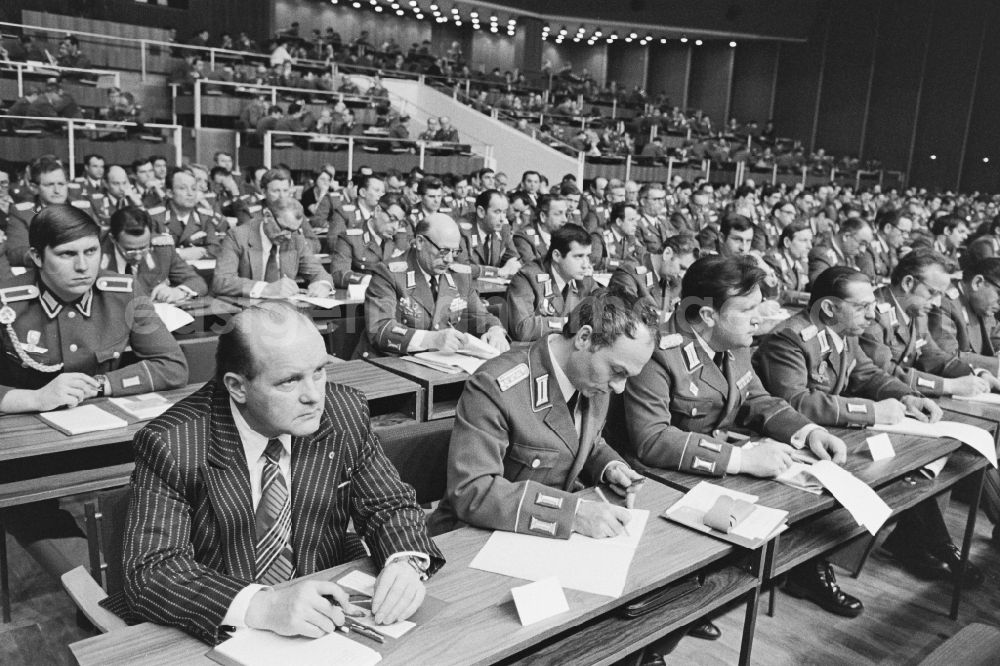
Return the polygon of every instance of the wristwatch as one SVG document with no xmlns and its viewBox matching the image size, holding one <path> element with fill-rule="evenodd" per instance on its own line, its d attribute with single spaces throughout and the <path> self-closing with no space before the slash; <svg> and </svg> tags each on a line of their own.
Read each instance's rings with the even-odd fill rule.
<svg viewBox="0 0 1000 666">
<path fill-rule="evenodd" d="M 108 385 L 108 383 L 106 375 L 100 374 L 94 376 L 94 379 L 100 383 L 100 386 L 98 387 L 96 397 L 102 397 L 106 395 L 106 388 Z"/>
<path fill-rule="evenodd" d="M 420 558 L 413 556 L 409 556 L 405 561 L 413 567 L 418 574 L 421 581 L 426 581 L 429 577 L 427 573 L 427 564 Z"/>
</svg>

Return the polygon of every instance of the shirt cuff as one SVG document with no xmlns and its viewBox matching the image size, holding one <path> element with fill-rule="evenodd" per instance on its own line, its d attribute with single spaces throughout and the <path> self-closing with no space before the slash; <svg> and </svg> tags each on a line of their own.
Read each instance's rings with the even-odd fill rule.
<svg viewBox="0 0 1000 666">
<path fill-rule="evenodd" d="M 192 297 L 193 297 L 197 296 L 197 292 L 187 286 L 182 284 L 183 285 L 179 285 L 179 288 L 187 294 Z"/>
<path fill-rule="evenodd" d="M 810 433 L 822 427 L 813 423 L 803 427 L 791 436 L 790 443 L 795 449 L 800 449 L 805 448 L 806 440 Z"/>
<path fill-rule="evenodd" d="M 417 558 L 423 563 L 425 571 L 430 565 L 430 558 L 426 553 L 415 551 L 400 551 L 387 557 L 383 568 L 395 561 L 401 559 Z"/>
<path fill-rule="evenodd" d="M 263 291 L 267 286 L 269 284 L 265 281 L 260 281 L 255 283 L 250 292 L 248 297 L 255 298 L 260 298 Z"/>
<path fill-rule="evenodd" d="M 222 622 L 223 625 L 239 628 L 246 628 L 246 616 L 252 597 L 261 590 L 271 589 L 259 584 L 249 584 L 240 591 L 232 601 Z"/>
<path fill-rule="evenodd" d="M 729 474 L 737 474 L 741 472 L 742 468 L 742 449 L 738 446 L 732 446 L 730 458 L 727 464 L 726 473 Z"/>
<path fill-rule="evenodd" d="M 417 330 L 412 337 L 407 347 L 407 352 L 424 351 L 428 348 L 424 343 L 428 331 L 422 330 Z"/>
</svg>

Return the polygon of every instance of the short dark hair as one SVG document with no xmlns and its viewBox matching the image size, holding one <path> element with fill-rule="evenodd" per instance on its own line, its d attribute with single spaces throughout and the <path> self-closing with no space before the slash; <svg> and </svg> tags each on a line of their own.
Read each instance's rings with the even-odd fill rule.
<svg viewBox="0 0 1000 666">
<path fill-rule="evenodd" d="M 131 166 L 133 171 L 136 171 L 141 166 L 148 163 L 152 167 L 152 158 L 148 157 L 140 157 L 132 162 Z"/>
<path fill-rule="evenodd" d="M 619 202 L 612 205 L 609 217 L 609 223 L 612 224 L 618 220 L 623 220 L 625 216 L 625 211 L 628 207 L 638 212 L 637 204 L 626 202 Z"/>
<path fill-rule="evenodd" d="M 822 299 L 830 297 L 842 299 L 847 297 L 847 285 L 853 282 L 863 282 L 867 284 L 871 284 L 870 280 L 867 275 L 855 268 L 837 265 L 827 269 L 818 275 L 811 285 L 809 305 L 813 305 Z"/>
<path fill-rule="evenodd" d="M 990 257 L 973 262 L 968 262 L 967 267 L 963 267 L 963 281 L 969 283 L 976 275 L 981 275 L 995 286 L 1000 285 L 1000 258 Z"/>
<path fill-rule="evenodd" d="M 590 234 L 582 227 L 578 225 L 569 223 L 565 225 L 551 234 L 550 245 L 546 257 L 547 260 L 551 260 L 555 251 L 559 251 L 561 255 L 565 256 L 571 249 L 571 244 L 575 242 L 584 248 L 592 245 L 592 240 Z"/>
<path fill-rule="evenodd" d="M 210 180 L 214 181 L 217 176 L 222 176 L 227 177 L 231 175 L 230 171 L 224 167 L 220 166 L 213 166 L 209 173 Z"/>
<path fill-rule="evenodd" d="M 417 185 L 416 193 L 419 195 L 425 195 L 430 190 L 439 189 L 443 189 L 443 182 L 438 178 L 432 176 L 420 179 Z"/>
<path fill-rule="evenodd" d="M 129 206 L 120 209 L 111 215 L 109 222 L 109 232 L 112 238 L 116 238 L 122 233 L 134 236 L 142 236 L 147 230 L 152 231 L 152 221 L 148 213 L 145 209 L 133 206 Z"/>
<path fill-rule="evenodd" d="M 966 220 L 956 215 L 948 214 L 937 218 L 933 223 L 931 231 L 935 235 L 942 235 L 947 232 L 953 232 L 955 228 L 962 224 L 968 225 Z"/>
<path fill-rule="evenodd" d="M 482 192 L 476 197 L 475 204 L 476 209 L 482 208 L 487 211 L 494 196 L 498 196 L 506 198 L 506 195 L 497 189 L 487 189 Z"/>
<path fill-rule="evenodd" d="M 523 183 L 529 175 L 534 175 L 538 176 L 541 180 L 541 175 L 538 171 L 532 170 L 527 170 L 522 173 L 521 181 Z"/>
<path fill-rule="evenodd" d="M 733 256 L 709 255 L 699 259 L 690 266 L 682 279 L 681 290 L 681 300 L 692 299 L 698 302 L 686 305 L 683 314 L 687 323 L 692 323 L 698 320 L 698 310 L 707 304 L 718 311 L 731 297 L 746 295 L 763 281 L 765 274 L 757 265 L 755 258 L 748 256 Z"/>
<path fill-rule="evenodd" d="M 793 241 L 795 235 L 803 231 L 811 231 L 811 228 L 808 222 L 802 221 L 797 221 L 786 226 L 782 231 L 778 242 L 780 247 L 784 247 L 784 240 Z"/>
<path fill-rule="evenodd" d="M 266 190 L 269 184 L 274 181 L 281 180 L 287 180 L 290 184 L 292 180 L 289 173 L 283 169 L 279 168 L 272 168 L 267 170 L 260 180 L 260 186 L 262 190 Z"/>
<path fill-rule="evenodd" d="M 172 167 L 167 170 L 167 173 L 164 179 L 164 187 L 169 190 L 173 189 L 175 177 L 181 173 L 185 173 L 195 179 L 194 173 L 189 168 L 181 167 Z"/>
<path fill-rule="evenodd" d="M 296 316 L 312 323 L 305 314 L 289 303 L 271 300 L 252 305 L 233 316 L 226 330 L 220 335 L 216 352 L 215 380 L 218 386 L 222 386 L 224 376 L 230 372 L 242 375 L 248 380 L 255 378 L 260 372 L 260 368 L 255 357 L 249 331 L 255 324 L 255 319 L 263 317 L 276 326 Z"/>
<path fill-rule="evenodd" d="M 99 159 L 102 161 L 106 161 L 102 155 L 96 154 L 88 154 L 83 157 L 83 164 L 86 165 L 93 159 Z"/>
<path fill-rule="evenodd" d="M 572 195 L 580 195 L 581 193 L 578 187 L 572 182 L 565 181 L 560 184 L 559 191 L 559 196 L 566 197 Z"/>
<path fill-rule="evenodd" d="M 554 201 L 564 201 L 561 197 L 556 195 L 546 194 L 547 195 L 542 195 L 538 198 L 537 209 L 538 213 L 544 212 L 547 216 Z"/>
<path fill-rule="evenodd" d="M 754 229 L 752 221 L 747 217 L 741 214 L 735 213 L 729 213 L 724 216 L 720 224 L 720 237 L 726 240 L 732 231 L 740 232 Z"/>
<path fill-rule="evenodd" d="M 965 275 L 967 271 L 972 270 L 973 266 L 982 260 L 998 256 L 994 246 L 994 238 L 988 235 L 984 235 L 977 238 L 968 244 L 965 251 L 959 258 L 959 265 Z"/>
<path fill-rule="evenodd" d="M 402 194 L 397 192 L 391 192 L 383 195 L 378 201 L 377 205 L 384 211 L 386 211 L 393 206 L 399 206 L 407 217 L 411 213 L 411 208 L 410 204 Z"/>
<path fill-rule="evenodd" d="M 690 234 L 682 233 L 668 238 L 664 241 L 664 248 L 670 248 L 675 256 L 683 256 L 689 254 L 693 254 L 697 260 L 700 255 L 700 247 L 696 238 Z"/>
<path fill-rule="evenodd" d="M 936 264 L 944 268 L 947 264 L 947 260 L 933 249 L 920 248 L 912 250 L 900 258 L 899 262 L 892 272 L 890 280 L 892 285 L 898 286 L 906 276 L 921 277 L 926 269 Z"/>
<path fill-rule="evenodd" d="M 33 217 L 29 225 L 29 245 L 40 257 L 44 255 L 45 248 L 54 247 L 75 241 L 81 238 L 92 236 L 99 237 L 101 232 L 100 228 L 90 215 L 71 205 L 65 204 L 54 204 L 44 208 Z"/>
<path fill-rule="evenodd" d="M 359 175 L 354 181 L 358 189 L 368 189 L 370 185 L 371 181 L 375 180 L 382 181 L 379 177 L 372 175 Z"/>
<path fill-rule="evenodd" d="M 870 226 L 868 222 L 864 218 L 858 217 L 849 217 L 839 222 L 839 235 L 843 236 L 856 233 L 866 227 Z"/>
<path fill-rule="evenodd" d="M 66 171 L 61 161 L 53 155 L 42 155 L 31 162 L 29 169 L 29 180 L 33 183 L 37 185 L 42 175 L 60 170 L 66 175 Z"/>
<path fill-rule="evenodd" d="M 584 326 L 590 326 L 593 331 L 590 344 L 596 349 L 613 345 L 622 335 L 635 340 L 641 325 L 649 329 L 655 345 L 659 343 L 659 314 L 652 299 L 630 293 L 626 290 L 613 287 L 609 289 L 598 289 L 579 303 L 570 314 L 562 332 L 564 337 L 571 338 Z"/>
</svg>

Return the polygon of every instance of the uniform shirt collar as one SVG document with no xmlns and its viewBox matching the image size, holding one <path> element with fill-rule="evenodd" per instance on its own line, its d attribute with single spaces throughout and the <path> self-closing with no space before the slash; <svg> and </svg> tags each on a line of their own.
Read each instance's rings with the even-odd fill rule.
<svg viewBox="0 0 1000 666">
<path fill-rule="evenodd" d="M 702 338 L 696 331 L 692 331 L 696 339 L 709 358 L 714 359 L 717 352 L 712 348 L 710 346 L 707 341 Z"/>
<path fill-rule="evenodd" d="M 546 342 L 553 372 L 563 398 L 568 402 L 576 391 L 576 389 L 563 370 L 557 361 L 551 345 L 552 341 L 561 334 L 552 334 L 547 338 Z"/>
<path fill-rule="evenodd" d="M 49 290 L 41 279 L 38 280 L 39 294 L 39 300 L 46 315 L 50 320 L 56 318 L 63 308 L 64 303 Z M 83 316 L 90 317 L 92 309 L 93 293 L 93 288 L 91 288 L 72 304 Z"/>
<path fill-rule="evenodd" d="M 372 226 L 371 222 L 372 218 L 370 216 L 366 221 L 365 227 L 369 234 L 371 239 L 377 244 L 381 247 L 384 239 L 376 232 Z"/>
<path fill-rule="evenodd" d="M 845 343 L 844 339 L 839 336 L 833 329 L 827 328 L 827 331 L 831 340 L 832 340 L 834 348 L 835 348 L 838 354 L 842 353 L 845 347 Z"/>
<path fill-rule="evenodd" d="M 254 464 L 265 452 L 269 439 L 251 428 L 231 397 L 229 403 L 234 422 L 240 437 L 248 469 L 252 469 Z M 291 434 L 283 434 L 277 437 L 283 446 L 285 455 L 291 456 Z"/>
</svg>

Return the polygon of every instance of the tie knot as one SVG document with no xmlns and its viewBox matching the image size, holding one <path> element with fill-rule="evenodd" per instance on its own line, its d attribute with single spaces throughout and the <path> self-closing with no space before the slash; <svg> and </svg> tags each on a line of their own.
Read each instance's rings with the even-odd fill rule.
<svg viewBox="0 0 1000 666">
<path fill-rule="evenodd" d="M 265 457 L 273 464 L 278 464 L 284 448 L 280 440 L 276 438 L 270 439 L 264 452 Z"/>
</svg>

